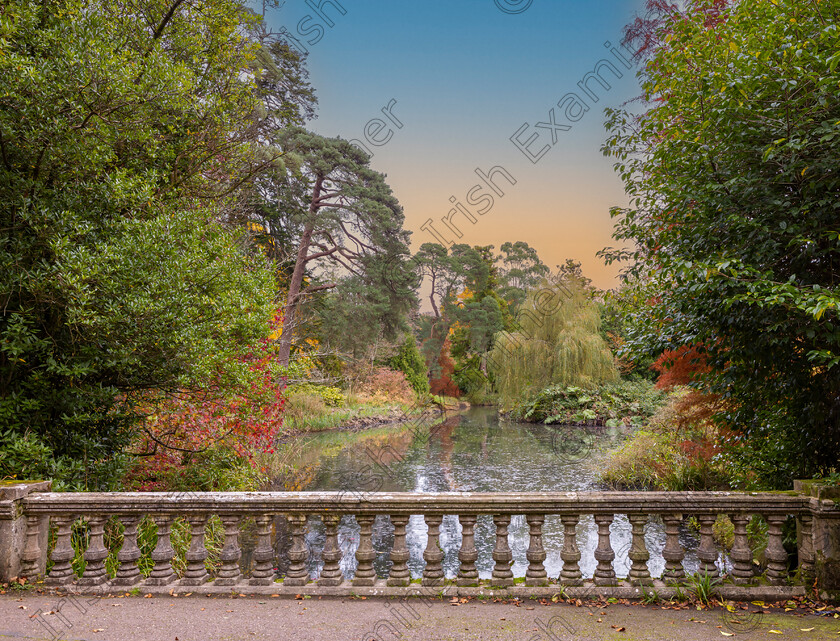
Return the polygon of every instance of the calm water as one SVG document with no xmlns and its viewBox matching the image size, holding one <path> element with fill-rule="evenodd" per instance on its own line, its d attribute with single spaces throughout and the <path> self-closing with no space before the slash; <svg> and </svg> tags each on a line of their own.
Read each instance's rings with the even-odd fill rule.
<svg viewBox="0 0 840 641">
<path fill-rule="evenodd" d="M 473 408 L 445 420 L 425 435 L 397 426 L 355 433 L 337 432 L 303 437 L 296 444 L 295 466 L 300 472 L 297 478 L 279 482 L 275 489 L 340 490 L 364 497 L 380 491 L 435 492 L 446 491 L 493 492 L 516 491 L 597 491 L 596 474 L 608 451 L 618 446 L 626 435 L 615 429 L 548 426 L 499 421 L 495 408 Z M 545 564 L 549 577 L 556 578 L 561 570 L 562 526 L 558 517 L 547 516 L 543 531 L 543 544 L 547 554 Z M 495 528 L 490 516 L 479 516 L 475 531 L 480 578 L 490 578 L 493 564 L 491 555 L 495 540 Z M 462 541 L 457 516 L 445 516 L 441 527 L 440 544 L 445 553 L 444 566 L 447 578 L 454 578 L 458 567 L 457 552 Z M 614 566 L 618 577 L 626 576 L 629 569 L 630 525 L 625 515 L 617 515 L 611 527 L 611 542 L 616 555 Z M 592 576 L 596 563 L 592 554 L 597 544 L 597 532 L 592 516 L 584 516 L 577 527 L 577 542 L 582 554 L 580 565 L 584 576 Z M 509 540 L 514 559 L 513 572 L 516 577 L 524 576 L 528 563 L 525 556 L 529 540 L 528 527 L 523 516 L 512 517 Z M 414 515 L 409 522 L 407 542 L 411 553 L 410 567 L 413 578 L 421 577 L 424 564 L 421 556 L 427 541 L 427 529 L 422 516 Z M 393 541 L 393 530 L 387 517 L 379 516 L 374 525 L 373 544 L 378 553 L 375 565 L 379 577 L 385 576 L 390 565 L 388 554 Z M 342 568 L 347 578 L 353 575 L 359 528 L 352 517 L 343 517 L 338 538 L 344 553 Z M 655 577 L 665 568 L 661 553 L 665 540 L 663 524 L 654 516 L 646 526 L 646 542 L 651 555 L 648 568 Z M 324 539 L 323 523 L 317 518 L 310 518 L 307 542 L 310 548 L 310 568 L 313 578 L 318 576 Z M 686 571 L 695 571 L 697 540 L 685 531 L 681 536 L 686 551 Z M 290 543 L 281 536 L 278 542 L 281 548 Z"/>
</svg>

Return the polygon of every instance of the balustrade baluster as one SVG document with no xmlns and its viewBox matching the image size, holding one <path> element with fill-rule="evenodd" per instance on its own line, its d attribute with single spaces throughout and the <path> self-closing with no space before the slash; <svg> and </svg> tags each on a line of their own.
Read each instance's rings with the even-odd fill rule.
<svg viewBox="0 0 840 641">
<path fill-rule="evenodd" d="M 141 558 L 141 552 L 137 543 L 137 531 L 141 516 L 121 516 L 120 520 L 123 526 L 123 543 L 117 555 L 119 564 L 116 577 L 112 580 L 113 585 L 126 586 L 133 585 L 143 580 L 136 562 Z"/>
<path fill-rule="evenodd" d="M 271 585 L 274 581 L 274 550 L 271 543 L 271 525 L 272 517 L 268 514 L 261 514 L 255 517 L 255 522 L 257 534 L 257 543 L 253 553 L 254 565 L 249 582 L 250 585 Z"/>
<path fill-rule="evenodd" d="M 340 520 L 340 516 L 331 514 L 323 517 L 326 536 L 325 543 L 322 555 L 324 561 L 324 565 L 317 583 L 324 586 L 336 586 L 341 584 L 343 580 L 340 564 L 342 553 L 338 543 L 337 531 Z"/>
<path fill-rule="evenodd" d="M 191 535 L 190 546 L 185 555 L 186 567 L 183 577 L 179 583 L 186 586 L 192 586 L 203 585 L 209 578 L 205 563 L 208 553 L 205 544 L 205 531 L 208 515 L 195 515 L 189 517 Z"/>
<path fill-rule="evenodd" d="M 475 533 L 474 529 L 477 521 L 477 515 L 459 515 L 459 521 L 462 526 L 462 541 L 458 556 L 460 564 L 457 580 L 457 585 L 462 586 L 473 586 L 478 584 L 478 573 L 475 563 L 478 557 L 478 553 L 475 544 Z"/>
<path fill-rule="evenodd" d="M 597 563 L 593 578 L 595 584 L 601 586 L 616 585 L 616 576 L 612 564 L 615 554 L 611 546 L 610 537 L 610 526 L 614 518 L 614 515 L 595 515 L 594 519 L 597 525 L 598 531 L 598 544 L 594 553 Z"/>
<path fill-rule="evenodd" d="M 41 555 L 41 547 L 40 543 L 41 533 L 41 524 L 43 517 L 31 514 L 26 517 L 26 541 L 21 561 L 20 575 L 27 578 L 31 584 L 39 576 L 42 571 L 40 567 Z"/>
<path fill-rule="evenodd" d="M 546 553 L 543 546 L 542 537 L 542 530 L 545 519 L 544 515 L 527 515 L 526 520 L 529 526 L 529 547 L 526 553 L 526 557 L 529 562 L 528 568 L 526 572 L 526 585 L 533 586 L 538 586 L 547 585 L 547 574 L 544 566 L 544 562 L 546 558 Z"/>
<path fill-rule="evenodd" d="M 361 586 L 373 586 L 377 578 L 373 563 L 376 557 L 376 553 L 372 544 L 372 529 L 375 518 L 375 515 L 357 515 L 356 520 L 360 527 L 360 534 L 359 545 L 356 552 L 357 568 L 351 584 Z"/>
<path fill-rule="evenodd" d="M 511 521 L 511 515 L 495 515 L 493 519 L 496 529 L 496 539 L 492 556 L 495 562 L 492 574 L 491 585 L 495 587 L 513 586 L 513 575 L 511 570 L 512 558 L 512 553 L 508 541 L 508 527 Z"/>
<path fill-rule="evenodd" d="M 711 578 L 717 578 L 720 574 L 716 564 L 718 556 L 718 552 L 715 545 L 713 535 L 713 526 L 716 520 L 716 515 L 704 514 L 696 517 L 700 525 L 700 544 L 696 552 L 699 562 L 699 571 Z"/>
<path fill-rule="evenodd" d="M 427 586 L 435 586 L 442 585 L 444 579 L 444 575 L 442 565 L 444 554 L 439 544 L 439 528 L 442 522 L 442 516 L 438 515 L 426 515 L 424 518 L 428 528 L 428 533 L 427 544 L 423 556 L 426 563 L 423 573 L 422 580 L 422 585 Z"/>
<path fill-rule="evenodd" d="M 286 517 L 290 527 L 292 544 L 288 553 L 290 564 L 283 582 L 286 586 L 305 586 L 309 578 L 307 565 L 308 555 L 308 550 L 305 539 L 305 528 L 307 519 L 306 515 L 300 514 L 291 514 Z"/>
<path fill-rule="evenodd" d="M 632 544 L 628 555 L 631 560 L 631 567 L 629 571 L 629 578 L 632 585 L 651 585 L 652 581 L 647 564 L 650 556 L 646 546 L 644 534 L 644 528 L 648 518 L 645 514 L 629 514 L 628 518 L 631 524 L 632 534 Z"/>
<path fill-rule="evenodd" d="M 73 517 L 68 515 L 60 515 L 53 518 L 57 525 L 57 531 L 56 542 L 51 557 L 53 565 L 49 575 L 45 581 L 46 585 L 64 585 L 72 582 L 75 578 L 71 563 L 75 555 L 71 542 Z"/>
<path fill-rule="evenodd" d="M 733 524 L 733 544 L 729 557 L 732 564 L 732 578 L 735 583 L 741 585 L 749 583 L 752 579 L 753 573 L 752 552 L 748 543 L 747 534 L 747 524 L 749 520 L 749 516 L 745 514 L 733 514 L 729 516 Z"/>
<path fill-rule="evenodd" d="M 394 543 L 390 555 L 390 559 L 392 564 L 387 582 L 388 586 L 408 586 L 410 583 L 410 572 L 407 563 L 410 557 L 410 554 L 406 544 L 406 527 L 409 520 L 409 516 L 391 515 L 390 520 L 394 528 Z"/>
<path fill-rule="evenodd" d="M 798 516 L 799 523 L 798 540 L 798 546 L 799 568 L 802 578 L 806 586 L 810 587 L 813 583 L 815 576 L 815 559 L 813 535 L 813 518 L 811 514 L 803 513 Z"/>
<path fill-rule="evenodd" d="M 171 560 L 174 554 L 170 539 L 171 533 L 171 528 L 174 518 L 171 514 L 153 517 L 157 526 L 157 541 L 156 546 L 151 555 L 154 562 L 154 566 L 149 577 L 147 578 L 146 583 L 150 585 L 166 585 L 175 581 L 177 578 L 171 566 Z"/>
<path fill-rule="evenodd" d="M 781 529 L 782 525 L 786 519 L 786 515 L 769 515 L 764 518 L 768 524 L 768 543 L 765 552 L 765 556 L 767 560 L 767 577 L 770 583 L 776 585 L 784 585 L 787 574 L 787 553 L 784 548 L 782 542 L 782 533 Z"/>
<path fill-rule="evenodd" d="M 225 540 L 220 556 L 221 564 L 213 584 L 221 586 L 232 586 L 237 584 L 242 577 L 239 562 L 242 554 L 239 542 L 239 526 L 242 518 L 237 515 L 220 515 L 225 533 Z"/>
<path fill-rule="evenodd" d="M 663 514 L 662 519 L 664 524 L 666 536 L 666 543 L 662 553 L 663 557 L 666 562 L 662 579 L 668 584 L 678 584 L 682 582 L 685 576 L 684 568 L 682 563 L 684 558 L 685 553 L 679 541 L 679 526 L 682 520 L 682 514 Z"/>
<path fill-rule="evenodd" d="M 561 515 L 561 521 L 564 527 L 564 539 L 561 554 L 563 561 L 563 567 L 560 576 L 561 583 L 568 585 L 580 585 L 582 582 L 582 576 L 579 564 L 581 554 L 576 542 L 576 528 L 579 521 L 579 515 Z"/>
<path fill-rule="evenodd" d="M 104 544 L 104 528 L 106 521 L 105 516 L 92 516 L 88 518 L 89 534 L 89 543 L 84 554 L 85 566 L 83 577 L 77 582 L 81 586 L 95 586 L 106 582 L 109 578 L 106 571 L 104 562 L 108 555 L 108 551 Z"/>
</svg>

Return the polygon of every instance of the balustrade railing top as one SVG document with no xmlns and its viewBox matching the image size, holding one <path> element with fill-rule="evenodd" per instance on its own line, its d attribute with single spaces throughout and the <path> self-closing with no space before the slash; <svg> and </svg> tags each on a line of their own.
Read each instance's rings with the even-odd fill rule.
<svg viewBox="0 0 840 641">
<path fill-rule="evenodd" d="M 200 492 L 178 493 L 145 492 L 81 493 L 37 493 L 27 496 L 23 502 L 24 511 L 33 514 L 73 513 L 80 515 L 108 513 L 113 514 L 217 513 L 250 514 L 263 510 L 276 512 L 313 514 L 332 511 L 343 514 L 432 514 L 439 515 L 465 513 L 486 514 L 631 514 L 660 514 L 674 512 L 696 513 L 703 511 L 728 514 L 733 513 L 796 514 L 809 509 L 811 498 L 797 493 L 753 492 L 596 492 L 469 493 L 465 492 L 426 493 L 288 492 Z"/>
</svg>

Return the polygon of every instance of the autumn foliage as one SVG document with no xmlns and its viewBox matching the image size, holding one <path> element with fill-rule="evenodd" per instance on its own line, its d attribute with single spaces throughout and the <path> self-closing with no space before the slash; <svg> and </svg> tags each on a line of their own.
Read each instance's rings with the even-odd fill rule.
<svg viewBox="0 0 840 641">
<path fill-rule="evenodd" d="M 453 397 L 458 398 L 461 392 L 457 385 L 451 378 L 455 368 L 455 363 L 450 353 L 451 344 L 448 338 L 443 343 L 437 362 L 439 366 L 439 374 L 430 380 L 430 390 L 432 394 L 436 395 Z"/>
<path fill-rule="evenodd" d="M 685 345 L 676 350 L 665 350 L 651 367 L 660 374 L 656 386 L 661 389 L 668 390 L 678 385 L 686 385 L 695 380 L 695 377 L 709 372 L 710 370 L 705 354 L 697 345 Z"/>
<path fill-rule="evenodd" d="M 138 462 L 130 476 L 140 490 L 166 489 L 170 483 L 165 478 L 184 471 L 194 458 L 214 448 L 226 448 L 242 461 L 256 466 L 255 457 L 261 453 L 273 453 L 275 440 L 282 427 L 285 398 L 278 374 L 274 332 L 272 337 L 264 339 L 244 358 L 251 375 L 247 383 L 232 387 L 220 381 L 210 388 L 199 392 L 183 391 L 170 396 L 147 399 L 145 406 L 148 416 L 137 446 Z M 282 315 L 278 313 L 273 322 L 275 328 L 281 327 Z"/>
</svg>

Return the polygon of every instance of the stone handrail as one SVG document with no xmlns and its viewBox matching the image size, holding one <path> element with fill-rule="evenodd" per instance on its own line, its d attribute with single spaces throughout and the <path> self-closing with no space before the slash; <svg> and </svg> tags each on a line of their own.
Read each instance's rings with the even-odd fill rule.
<svg viewBox="0 0 840 641">
<path fill-rule="evenodd" d="M 114 514 L 165 514 L 173 511 L 181 515 L 206 512 L 252 515 L 261 509 L 281 513 L 300 512 L 310 514 L 333 512 L 344 514 L 370 513 L 375 514 L 455 514 L 468 512 L 479 514 L 553 514 L 570 513 L 603 514 L 630 513 L 661 514 L 675 512 L 693 513 L 705 510 L 717 513 L 797 514 L 808 510 L 811 499 L 798 493 L 690 492 L 597 492 L 480 493 L 458 492 L 429 493 L 385 492 L 368 493 L 350 492 L 200 492 L 178 493 L 155 492 L 71 493 L 39 493 L 28 496 L 24 501 L 25 512 L 33 514 L 54 514 L 67 511 L 82 515 L 107 513 Z"/>
<path fill-rule="evenodd" d="M 49 529 L 55 530 L 55 544 L 49 556 L 53 564 L 44 584 L 67 590 L 95 592 L 118 591 L 141 584 L 144 591 L 159 590 L 204 593 L 231 591 L 326 594 L 408 594 L 419 588 L 411 582 L 406 530 L 411 515 L 422 515 L 428 530 L 420 584 L 451 593 L 468 594 L 502 591 L 508 594 L 547 595 L 561 586 L 624 595 L 651 585 L 662 591 L 686 581 L 680 531 L 684 517 L 693 516 L 699 524 L 699 546 L 696 551 L 700 572 L 720 578 L 719 555 L 712 529 L 719 513 L 727 515 L 735 528 L 725 592 L 746 598 L 800 594 L 816 577 L 825 589 L 836 589 L 840 507 L 809 487 L 781 493 L 717 492 L 400 493 L 292 492 L 86 493 L 52 493 L 42 484 L 0 485 L 0 581 L 15 576 L 44 577 Z M 479 582 L 475 530 L 478 515 L 491 515 L 495 532 L 492 578 Z M 521 584 L 514 579 L 508 531 L 512 516 L 523 515 L 528 527 L 527 571 Z M 547 516 L 558 516 L 563 527 L 562 570 L 556 578 L 546 575 L 543 527 Z M 439 544 L 441 522 L 446 515 L 457 517 L 461 535 L 457 573 L 446 580 L 443 567 L 444 553 Z M 618 513 L 630 521 L 629 573 L 625 581 L 616 577 L 610 527 Z M 576 529 L 583 515 L 592 515 L 597 529 L 596 566 L 591 578 L 582 575 Z M 338 529 L 342 516 L 353 516 L 360 530 L 353 578 L 343 577 Z M 664 569 L 660 576 L 651 576 L 644 530 L 650 516 L 665 524 Z M 372 536 L 376 517 L 387 518 L 395 540 L 388 556 L 392 565 L 385 576 L 377 576 Z M 767 524 L 766 571 L 758 577 L 746 535 L 750 515 L 760 515 Z M 151 572 L 144 578 L 139 569 L 138 527 L 142 517 L 153 518 L 158 528 Z M 205 534 L 209 517 L 218 515 L 224 527 L 224 545 L 214 577 L 207 572 Z M 320 575 L 311 578 L 306 532 L 310 516 L 324 523 L 325 537 Z M 177 517 L 189 522 L 191 538 L 180 577 L 174 570 L 170 531 Z M 274 522 L 284 518 L 290 534 L 289 567 L 282 579 L 275 576 Z M 240 524 L 244 518 L 254 518 L 256 543 L 249 577 L 241 569 Z M 70 565 L 76 553 L 71 544 L 72 526 L 79 519 L 86 520 L 85 570 L 78 579 Z M 798 565 L 794 575 L 782 542 L 782 527 L 788 516 L 797 519 Z M 104 534 L 106 523 L 115 518 L 121 522 L 123 543 L 118 551 L 106 548 Z M 114 577 L 106 573 L 105 560 L 111 552 L 117 554 L 118 567 Z"/>
</svg>

